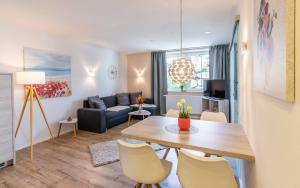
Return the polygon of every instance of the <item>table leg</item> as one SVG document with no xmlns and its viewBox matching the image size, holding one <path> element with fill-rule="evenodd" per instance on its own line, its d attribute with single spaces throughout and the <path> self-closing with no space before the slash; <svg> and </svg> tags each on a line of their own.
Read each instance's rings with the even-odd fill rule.
<svg viewBox="0 0 300 188">
<path fill-rule="evenodd" d="M 58 136 L 57 137 L 61 136 L 60 135 L 61 128 L 62 124 L 60 122 L 59 127 Z"/>
<path fill-rule="evenodd" d="M 131 117 L 131 115 L 129 115 L 128 122 L 128 127 L 130 125 Z"/>
<path fill-rule="evenodd" d="M 143 114 L 143 119 L 144 121 L 145 117 Z"/>
<path fill-rule="evenodd" d="M 74 137 L 77 137 L 76 132 L 76 124 L 74 124 Z"/>
<path fill-rule="evenodd" d="M 164 154 L 163 159 L 165 160 L 167 157 L 170 150 L 170 148 L 167 148 Z"/>
</svg>

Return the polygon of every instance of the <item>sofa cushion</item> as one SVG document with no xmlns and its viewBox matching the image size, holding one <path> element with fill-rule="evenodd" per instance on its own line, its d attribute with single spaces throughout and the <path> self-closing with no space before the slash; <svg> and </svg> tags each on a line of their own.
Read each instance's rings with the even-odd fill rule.
<svg viewBox="0 0 300 188">
<path fill-rule="evenodd" d="M 103 100 L 100 99 L 99 101 L 96 101 L 92 104 L 96 107 L 95 108 L 102 110 L 107 110 L 106 106 Z"/>
<path fill-rule="evenodd" d="M 130 105 L 129 94 L 127 93 L 120 93 L 116 95 L 117 97 L 118 105 L 124 106 L 129 105 Z"/>
<path fill-rule="evenodd" d="M 130 95 L 130 104 L 132 105 L 137 103 L 136 100 L 136 99 L 138 96 L 142 96 L 142 91 L 138 92 L 136 92 L 130 93 L 129 97 Z"/>
<path fill-rule="evenodd" d="M 109 108 L 117 105 L 117 100 L 116 95 L 114 95 L 112 96 L 102 97 L 101 99 L 103 100 L 107 108 Z"/>
<path fill-rule="evenodd" d="M 107 111 L 106 113 L 106 117 L 108 120 L 116 118 L 123 116 L 127 116 L 129 112 L 133 111 L 132 110 L 132 108 L 127 108 L 122 110 L 115 112 L 117 111 Z"/>
<path fill-rule="evenodd" d="M 95 108 L 95 107 L 94 103 L 97 102 L 99 102 L 101 100 L 99 96 L 98 95 L 96 96 L 88 97 L 88 103 L 90 108 Z"/>
</svg>

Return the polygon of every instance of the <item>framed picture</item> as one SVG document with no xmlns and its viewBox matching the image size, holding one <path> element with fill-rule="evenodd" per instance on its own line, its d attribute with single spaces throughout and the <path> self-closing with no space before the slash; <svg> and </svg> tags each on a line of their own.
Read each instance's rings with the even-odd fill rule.
<svg viewBox="0 0 300 188">
<path fill-rule="evenodd" d="M 72 57 L 53 53 L 42 50 L 30 48 L 24 48 L 24 71 L 36 71 L 45 72 L 46 78 L 46 84 L 42 85 L 34 85 L 37 91 L 40 98 L 46 98 L 63 97 L 72 95 L 71 82 L 71 58 Z M 26 85 L 25 88 L 26 90 Z"/>
<path fill-rule="evenodd" d="M 288 102 L 295 102 L 295 0 L 254 0 L 254 52 L 253 75 L 254 88 L 258 91 Z"/>
</svg>

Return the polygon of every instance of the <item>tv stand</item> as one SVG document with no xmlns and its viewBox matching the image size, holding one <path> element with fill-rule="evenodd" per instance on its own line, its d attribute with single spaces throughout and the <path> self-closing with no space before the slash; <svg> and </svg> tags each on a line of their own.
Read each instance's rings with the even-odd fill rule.
<svg viewBox="0 0 300 188">
<path fill-rule="evenodd" d="M 202 96 L 202 112 L 206 111 L 215 112 L 223 112 L 226 116 L 229 123 L 229 100 L 227 99 L 222 99 L 214 97 Z"/>
</svg>

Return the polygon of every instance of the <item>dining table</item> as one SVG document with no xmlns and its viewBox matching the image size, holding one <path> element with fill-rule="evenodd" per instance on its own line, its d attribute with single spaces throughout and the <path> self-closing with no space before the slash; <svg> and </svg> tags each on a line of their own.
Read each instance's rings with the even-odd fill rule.
<svg viewBox="0 0 300 188">
<path fill-rule="evenodd" d="M 151 116 L 135 124 L 130 126 L 122 131 L 122 135 L 127 138 L 139 140 L 149 143 L 154 143 L 173 148 L 181 148 L 199 151 L 203 152 L 207 154 L 212 154 L 220 156 L 230 157 L 245 160 L 254 161 L 255 157 L 252 149 L 249 143 L 247 136 L 244 131 L 243 126 L 239 124 L 228 123 L 191 119 L 191 126 L 189 130 L 185 131 L 181 131 L 178 127 L 178 118 L 159 116 Z"/>
</svg>

